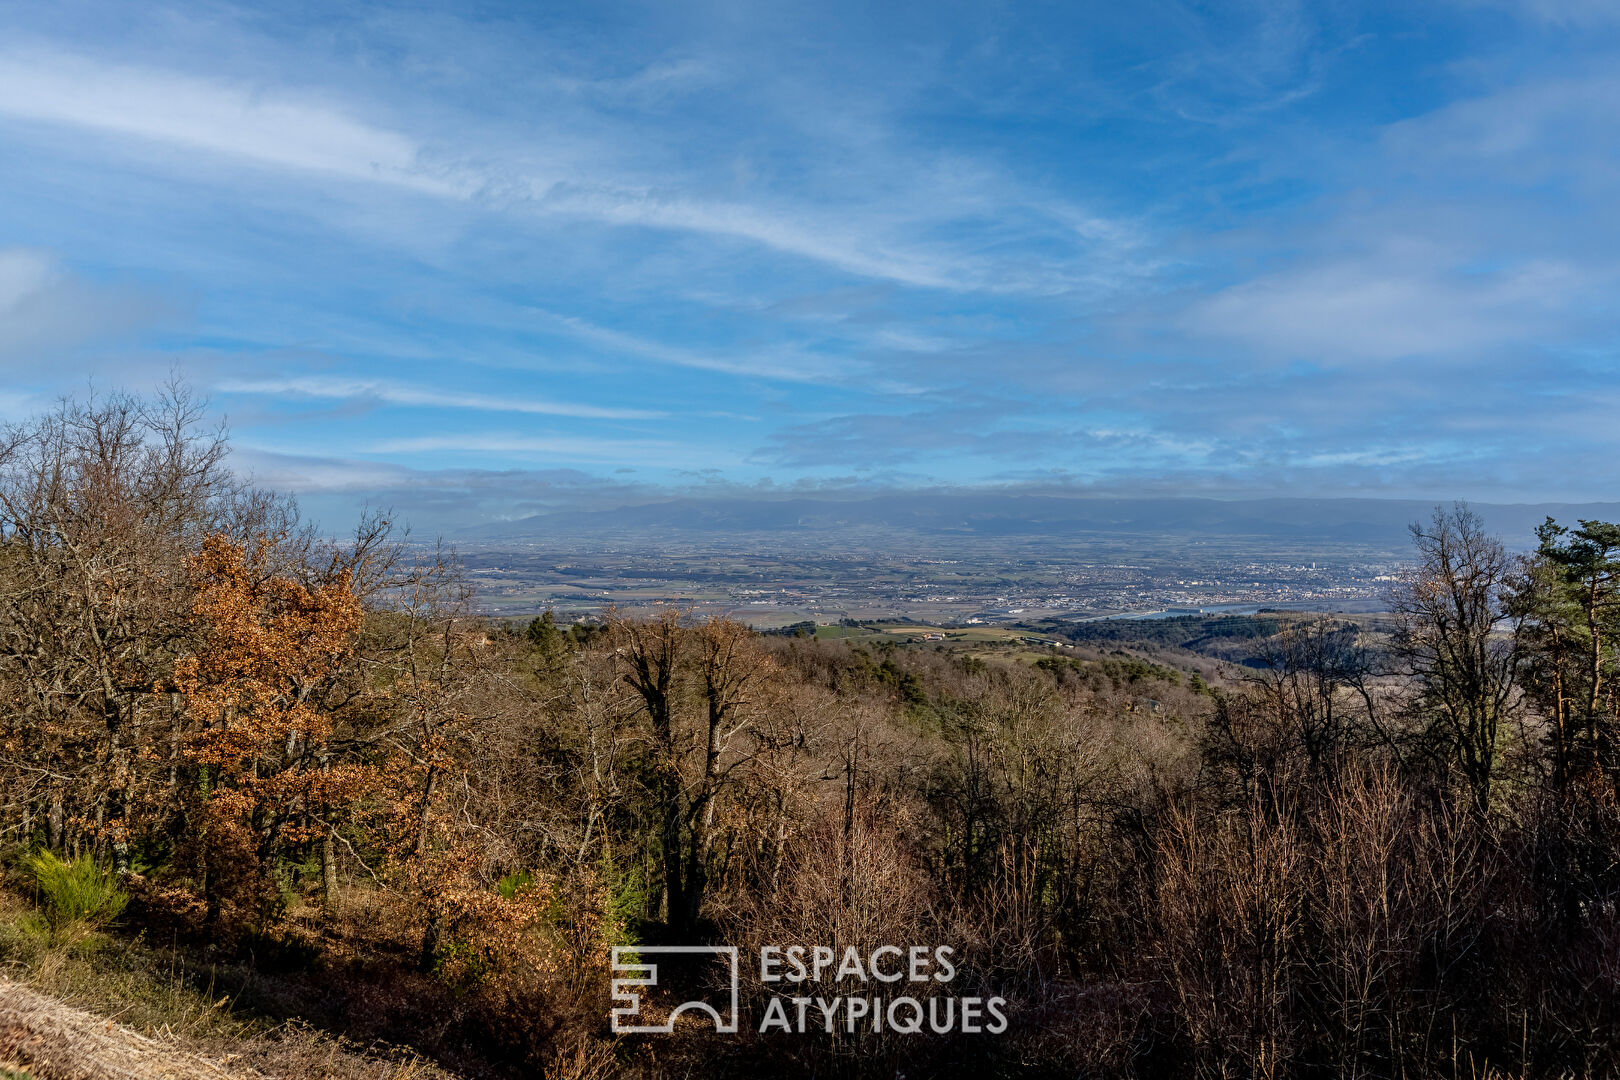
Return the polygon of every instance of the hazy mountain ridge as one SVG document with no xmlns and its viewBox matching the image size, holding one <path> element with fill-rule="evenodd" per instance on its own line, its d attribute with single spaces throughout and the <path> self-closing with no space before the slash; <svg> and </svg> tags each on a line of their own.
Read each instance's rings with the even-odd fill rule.
<svg viewBox="0 0 1620 1080">
<path fill-rule="evenodd" d="M 1436 503 L 1422 500 L 1273 498 L 1253 499 L 1075 497 L 1013 494 L 897 493 L 858 498 L 799 497 L 750 499 L 681 497 L 631 504 L 605 510 L 561 511 L 464 529 L 457 535 L 469 541 L 517 540 L 530 537 L 585 536 L 648 530 L 685 534 L 754 532 L 787 533 L 850 529 L 887 529 L 929 534 L 1001 536 L 1057 536 L 1092 533 L 1275 537 L 1280 540 L 1319 539 L 1394 547 L 1406 545 L 1408 524 L 1429 518 Z M 1477 504 L 1470 504 L 1512 546 L 1533 545 L 1533 528 L 1550 516 L 1568 524 L 1582 518 L 1620 519 L 1620 503 Z"/>
</svg>

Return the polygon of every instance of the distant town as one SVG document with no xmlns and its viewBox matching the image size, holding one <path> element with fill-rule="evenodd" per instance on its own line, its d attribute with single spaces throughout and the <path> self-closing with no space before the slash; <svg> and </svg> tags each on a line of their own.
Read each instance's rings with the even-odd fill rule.
<svg viewBox="0 0 1620 1080">
<path fill-rule="evenodd" d="M 879 555 L 873 547 L 850 551 L 814 550 L 802 543 L 760 544 L 757 550 L 617 545 L 554 547 L 539 543 L 463 547 L 459 553 L 486 615 L 529 616 L 550 607 L 560 616 L 581 617 L 613 607 L 633 611 L 667 604 L 736 619 L 765 630 L 810 620 L 824 626 L 845 620 L 910 619 L 941 626 L 995 625 L 1058 617 L 1080 620 L 1253 612 L 1262 608 L 1355 612 L 1379 611 L 1403 564 L 1401 552 L 1336 547 L 1314 553 L 1243 554 L 1235 544 L 1185 545 L 1111 542 L 1092 544 L 1005 543 L 988 553 L 981 537 L 972 561 L 940 553 Z"/>
</svg>

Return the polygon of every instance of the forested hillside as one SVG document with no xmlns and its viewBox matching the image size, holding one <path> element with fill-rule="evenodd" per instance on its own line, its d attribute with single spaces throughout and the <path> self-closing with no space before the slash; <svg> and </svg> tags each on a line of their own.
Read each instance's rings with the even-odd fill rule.
<svg viewBox="0 0 1620 1080">
<path fill-rule="evenodd" d="M 161 943 L 176 980 L 200 980 L 272 1022 L 294 1017 L 353 1040 L 403 1044 L 469 1076 L 854 1075 L 1322 1076 L 1609 1075 L 1620 1065 L 1620 526 L 1548 522 L 1533 556 L 1511 556 L 1465 507 L 1442 508 L 1413 529 L 1414 569 L 1395 589 L 1388 628 L 1299 616 L 1249 622 L 1249 658 L 1200 677 L 1123 653 L 1029 660 L 990 649 L 883 646 L 773 635 L 672 610 L 563 627 L 546 615 L 523 628 L 476 618 L 452 554 L 408 542 L 380 515 L 333 542 L 301 523 L 293 503 L 235 478 L 198 405 L 176 388 L 150 401 L 111 397 L 65 407 L 0 435 L 0 842 L 13 912 L 0 927 L 0 963 L 38 979 L 70 960 L 123 981 Z M 869 1028 L 614 1038 L 608 1028 L 611 946 L 706 942 L 759 945 L 948 945 L 957 951 L 956 992 L 1005 996 L 1010 1024 L 1003 1034 L 908 1035 Z"/>
</svg>

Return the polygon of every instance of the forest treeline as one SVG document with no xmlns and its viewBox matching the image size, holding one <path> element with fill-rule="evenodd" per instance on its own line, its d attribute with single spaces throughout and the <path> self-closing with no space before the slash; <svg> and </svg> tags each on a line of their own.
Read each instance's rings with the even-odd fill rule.
<svg viewBox="0 0 1620 1080">
<path fill-rule="evenodd" d="M 1462 505 L 1413 527 L 1413 569 L 1394 590 L 1388 630 L 1324 618 L 1279 618 L 1253 645 L 1263 663 L 1206 682 L 1136 658 L 1021 661 L 967 651 L 862 646 L 776 634 L 672 611 L 563 627 L 546 614 L 523 629 L 477 617 L 451 554 L 407 542 L 378 514 L 336 542 L 301 524 L 295 505 L 230 473 L 225 439 L 181 386 L 149 398 L 106 397 L 63 407 L 0 435 L 0 846 L 8 885 L 26 891 L 28 866 L 93 866 L 129 897 L 114 932 L 160 934 L 218 959 L 252 957 L 264 980 L 284 979 L 311 1018 L 357 1037 L 407 1042 L 472 1075 L 960 1075 L 1359 1077 L 1610 1075 L 1620 1067 L 1620 526 L 1546 523 L 1533 553 L 1512 554 Z M 959 957 L 955 992 L 1005 996 L 1012 1025 L 1005 1034 L 941 1037 L 862 1032 L 613 1039 L 607 1029 L 610 946 L 652 942 L 952 946 Z"/>
</svg>

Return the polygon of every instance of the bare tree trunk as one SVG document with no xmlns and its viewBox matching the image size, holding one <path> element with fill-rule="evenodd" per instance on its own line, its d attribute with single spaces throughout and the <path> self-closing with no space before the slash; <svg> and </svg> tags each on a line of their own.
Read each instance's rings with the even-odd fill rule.
<svg viewBox="0 0 1620 1080">
<path fill-rule="evenodd" d="M 328 830 L 321 843 L 321 854 L 323 889 L 325 904 L 329 910 L 335 910 L 338 891 L 338 876 L 335 850 L 329 824 Z"/>
<path fill-rule="evenodd" d="M 65 812 L 60 794 L 54 794 L 47 817 L 47 839 L 48 845 L 52 850 L 62 851 L 64 843 L 64 824 Z"/>
<path fill-rule="evenodd" d="M 430 766 L 427 776 L 418 817 L 418 832 L 415 848 L 416 854 L 419 858 L 427 854 L 430 835 L 430 810 L 438 776 L 437 768 Z"/>
</svg>

